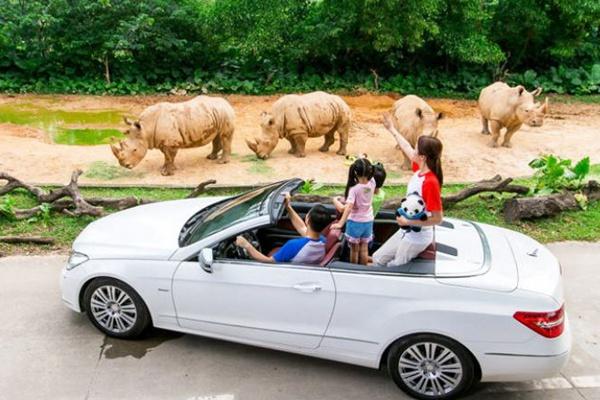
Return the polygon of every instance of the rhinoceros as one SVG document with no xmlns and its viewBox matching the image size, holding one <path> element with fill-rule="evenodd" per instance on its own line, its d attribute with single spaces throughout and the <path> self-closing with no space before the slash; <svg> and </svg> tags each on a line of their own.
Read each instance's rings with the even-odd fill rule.
<svg viewBox="0 0 600 400">
<path fill-rule="evenodd" d="M 394 103 L 390 112 L 396 130 L 404 136 L 414 149 L 419 137 L 423 135 L 437 137 L 438 133 L 438 121 L 443 118 L 443 114 L 434 111 L 428 103 L 419 97 L 414 95 L 408 95 L 398 100 Z M 403 164 L 403 169 L 410 169 L 411 165 L 410 160 L 405 157 Z"/>
<path fill-rule="evenodd" d="M 340 137 L 340 145 L 337 154 L 345 156 L 348 139 L 348 135 L 351 124 L 351 112 L 349 106 L 338 96 L 322 92 L 313 92 L 302 95 L 284 95 L 273 104 L 271 112 L 262 112 L 261 117 L 262 135 L 253 141 L 246 140 L 248 147 L 261 159 L 268 158 L 276 146 L 280 138 L 286 138 L 292 146 L 289 152 L 297 157 L 305 157 L 305 143 L 308 138 L 325 136 L 325 141 L 319 150 L 326 153 L 335 140 L 334 137 L 336 130 Z"/>
<path fill-rule="evenodd" d="M 491 140 L 490 144 L 493 148 L 498 146 L 498 140 L 502 129 L 506 128 L 502 146 L 508 147 L 512 147 L 510 141 L 515 132 L 524 124 L 534 127 L 540 127 L 543 125 L 544 117 L 548 110 L 548 99 L 546 98 L 543 105 L 535 101 L 535 97 L 541 93 L 542 89 L 538 88 L 532 92 L 529 92 L 522 86 L 511 87 L 503 82 L 496 82 L 482 89 L 479 97 L 478 104 L 481 115 L 482 127 L 482 134 L 489 135 L 491 130 Z"/>
<path fill-rule="evenodd" d="M 137 165 L 144 157 L 148 149 L 159 149 L 164 155 L 165 161 L 160 170 L 162 175 L 173 175 L 175 169 L 174 160 L 178 150 L 184 148 L 200 147 L 212 142 L 212 151 L 207 158 L 213 160 L 219 158 L 219 163 L 226 163 L 230 159 L 232 138 L 234 131 L 234 111 L 230 104 L 223 98 L 204 96 L 199 96 L 188 101 L 177 103 L 171 103 L 163 102 L 150 106 L 143 111 L 138 121 L 124 120 L 129 126 L 125 133 L 126 137 L 117 144 L 111 144 L 111 148 L 121 166 L 131 169 Z"/>
</svg>

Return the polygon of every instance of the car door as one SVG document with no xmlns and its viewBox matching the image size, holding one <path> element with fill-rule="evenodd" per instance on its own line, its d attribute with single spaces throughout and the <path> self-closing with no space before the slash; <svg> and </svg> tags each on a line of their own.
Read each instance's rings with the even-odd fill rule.
<svg viewBox="0 0 600 400">
<path fill-rule="evenodd" d="M 319 346 L 332 314 L 335 298 L 335 289 L 331 273 L 324 267 L 286 264 L 275 265 L 243 260 L 217 260 L 212 263 L 212 272 L 205 271 L 196 260 L 182 262 L 174 275 L 173 292 L 178 321 L 182 327 L 207 335 L 259 344 L 269 344 L 305 348 L 315 348 Z"/>
</svg>

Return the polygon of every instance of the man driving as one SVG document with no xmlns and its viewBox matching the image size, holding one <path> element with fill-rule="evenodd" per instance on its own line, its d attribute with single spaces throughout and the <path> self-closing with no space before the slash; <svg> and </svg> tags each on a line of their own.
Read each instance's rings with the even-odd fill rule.
<svg viewBox="0 0 600 400">
<path fill-rule="evenodd" d="M 255 248 L 247 239 L 242 236 L 236 237 L 236 245 L 246 250 L 251 258 L 259 262 L 272 263 L 281 263 L 286 262 L 308 264 L 318 264 L 322 261 L 326 254 L 326 241 L 322 234 L 323 231 L 332 221 L 330 213 L 323 205 L 315 205 L 308 212 L 304 220 L 298 215 L 291 205 L 291 197 L 289 193 L 285 193 L 285 206 L 292 224 L 301 237 L 287 241 L 284 245 L 271 256 L 264 255 Z"/>
</svg>

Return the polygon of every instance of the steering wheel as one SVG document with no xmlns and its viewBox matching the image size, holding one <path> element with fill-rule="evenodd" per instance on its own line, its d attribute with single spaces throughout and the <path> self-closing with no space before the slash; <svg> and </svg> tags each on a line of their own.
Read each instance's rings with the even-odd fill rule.
<svg viewBox="0 0 600 400">
<path fill-rule="evenodd" d="M 250 242 L 250 244 L 260 252 L 261 250 L 260 246 L 260 242 L 255 232 L 249 231 L 240 235 Z M 246 259 L 250 258 L 249 254 L 247 250 L 236 245 L 235 246 L 235 241 L 232 243 L 235 247 L 236 255 L 240 258 Z"/>
<path fill-rule="evenodd" d="M 248 252 L 235 244 L 236 236 L 230 239 L 222 242 L 217 246 L 216 252 L 221 258 L 238 259 L 246 259 L 250 258 Z M 245 233 L 241 235 L 245 238 L 256 248 L 260 251 L 260 243 L 257 236 L 255 232 L 250 231 Z"/>
</svg>

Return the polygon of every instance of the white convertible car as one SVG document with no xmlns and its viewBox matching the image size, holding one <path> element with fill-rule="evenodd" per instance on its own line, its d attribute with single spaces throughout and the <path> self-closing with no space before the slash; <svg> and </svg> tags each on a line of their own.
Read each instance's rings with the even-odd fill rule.
<svg viewBox="0 0 600 400">
<path fill-rule="evenodd" d="M 297 179 L 272 184 L 235 197 L 209 197 L 148 204 L 116 213 L 91 223 L 74 242 L 72 253 L 61 277 L 63 303 L 77 312 L 86 312 L 94 326 L 109 336 L 134 339 L 150 326 L 292 352 L 374 368 L 386 368 L 399 388 L 419 399 L 445 399 L 457 396 L 478 381 L 519 381 L 556 375 L 568 359 L 571 344 L 568 321 L 565 313 L 560 264 L 544 246 L 524 235 L 496 227 L 450 218 L 436 228 L 436 245 L 408 264 L 390 269 L 349 264 L 342 240 L 332 232 L 327 233 L 327 257 L 320 265 L 264 264 L 250 260 L 245 252 L 233 244 L 236 236 L 242 234 L 265 253 L 297 235 L 284 212 L 284 192 L 294 192 L 303 182 Z M 375 221 L 375 249 L 398 229 L 393 211 L 381 211 Z M 296 203 L 292 205 L 302 216 L 312 204 Z"/>
</svg>

